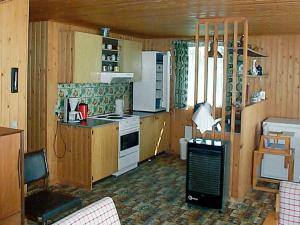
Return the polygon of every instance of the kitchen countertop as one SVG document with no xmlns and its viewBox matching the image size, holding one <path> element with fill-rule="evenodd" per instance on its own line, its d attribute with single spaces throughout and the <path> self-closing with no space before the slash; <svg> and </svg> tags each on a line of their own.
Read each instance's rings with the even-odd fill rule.
<svg viewBox="0 0 300 225">
<path fill-rule="evenodd" d="M 153 112 L 149 112 L 137 111 L 133 111 L 127 114 L 138 116 L 141 118 L 152 116 L 157 114 L 165 112 L 166 111 Z"/>
<path fill-rule="evenodd" d="M 99 127 L 114 123 L 118 123 L 115 121 L 102 120 L 98 119 L 89 118 L 85 121 L 83 121 L 75 123 L 66 123 L 60 122 L 61 125 L 75 126 L 79 127 L 88 128 Z"/>
<path fill-rule="evenodd" d="M 99 127 L 114 123 L 119 123 L 116 121 L 111 121 L 98 119 L 88 118 L 86 119 L 88 120 L 75 123 L 68 123 L 60 122 L 61 125 L 75 126 L 78 127 L 88 128 Z M 138 116 L 141 118 L 143 118 L 156 115 L 157 114 L 165 112 L 166 111 L 154 112 L 149 112 L 135 111 L 131 111 L 133 112 L 126 113 L 124 114 L 128 114 Z"/>
</svg>

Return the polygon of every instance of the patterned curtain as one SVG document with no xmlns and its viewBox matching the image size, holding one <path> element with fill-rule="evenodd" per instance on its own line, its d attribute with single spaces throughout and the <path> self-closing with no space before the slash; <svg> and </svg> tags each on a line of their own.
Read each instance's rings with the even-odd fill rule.
<svg viewBox="0 0 300 225">
<path fill-rule="evenodd" d="M 188 55 L 188 51 L 189 43 L 186 41 L 177 41 L 173 43 L 175 59 L 175 77 L 176 75 L 175 82 L 175 108 L 186 108 L 187 106 L 187 93 L 188 85 L 188 62 L 189 60 Z"/>
</svg>

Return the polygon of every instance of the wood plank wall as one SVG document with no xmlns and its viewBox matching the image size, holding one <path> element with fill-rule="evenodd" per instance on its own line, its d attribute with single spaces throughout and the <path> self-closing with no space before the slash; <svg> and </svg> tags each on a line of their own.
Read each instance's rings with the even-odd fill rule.
<svg viewBox="0 0 300 225">
<path fill-rule="evenodd" d="M 269 77 L 265 79 L 248 79 L 253 90 L 258 89 L 261 87 L 265 89 L 268 100 L 268 112 L 267 116 L 278 117 L 295 118 L 300 119 L 300 100 L 299 96 L 300 92 L 300 48 L 300 35 L 269 35 L 265 36 L 256 36 L 250 37 L 250 43 L 255 46 L 259 46 L 260 50 L 268 55 L 268 57 L 260 61 L 263 68 L 269 75 Z"/>
<path fill-rule="evenodd" d="M 63 76 L 59 70 L 59 58 L 60 50 L 59 35 L 61 31 L 79 31 L 93 33 L 97 33 L 97 30 L 83 27 L 50 21 L 38 22 L 31 23 L 29 32 L 30 34 L 29 46 L 31 50 L 31 54 L 29 55 L 30 73 L 31 78 L 28 79 L 29 95 L 29 101 L 28 105 L 30 105 L 28 118 L 29 126 L 28 143 L 31 150 L 35 150 L 41 147 L 46 147 L 48 155 L 48 159 L 50 174 L 50 182 L 56 183 L 57 159 L 55 155 L 56 147 L 55 136 L 57 128 L 57 121 L 54 112 L 57 99 L 57 85 L 59 77 Z M 44 97 L 46 100 L 46 104 L 42 106 L 42 111 L 40 107 Z M 47 129 L 43 129 L 44 125 Z"/>
<path fill-rule="evenodd" d="M 261 125 L 262 121 L 266 118 L 269 110 L 267 109 L 268 101 L 264 101 L 257 104 L 252 105 L 245 108 L 242 113 L 241 124 L 240 151 L 238 151 L 239 155 L 239 160 L 235 160 L 238 162 L 236 175 L 238 176 L 238 197 L 243 198 L 249 190 L 251 190 L 252 184 L 251 186 L 252 178 L 252 164 L 253 154 L 254 150 L 256 150 L 258 146 L 261 133 Z"/>
<path fill-rule="evenodd" d="M 25 130 L 25 134 L 26 136 L 27 120 L 27 66 L 28 52 L 27 48 L 28 44 L 29 4 L 28 0 L 11 0 L 11 1 L 0 2 L 0 78 L 0 125 L 8 127 L 12 125 L 13 121 L 17 121 L 17 127 Z M 11 93 L 11 67 L 15 67 L 19 68 L 19 81 L 18 85 L 19 90 L 18 93 Z"/>
<path fill-rule="evenodd" d="M 47 97 L 46 92 L 47 88 L 47 81 L 46 77 L 47 71 L 47 61 L 48 29 L 47 22 L 35 22 L 29 24 L 29 44 L 28 48 L 29 53 L 28 58 L 28 102 L 27 107 L 28 111 L 27 115 L 28 121 L 28 134 L 27 141 L 28 151 L 33 151 L 38 150 L 42 148 L 46 148 L 46 140 L 47 134 L 46 121 Z"/>
</svg>

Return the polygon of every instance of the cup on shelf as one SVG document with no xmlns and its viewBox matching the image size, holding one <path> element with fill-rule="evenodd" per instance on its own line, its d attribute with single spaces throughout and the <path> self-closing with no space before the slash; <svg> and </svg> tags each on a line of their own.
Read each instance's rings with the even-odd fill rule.
<svg viewBox="0 0 300 225">
<path fill-rule="evenodd" d="M 112 61 L 116 61 L 116 56 L 115 55 L 111 55 L 111 59 Z"/>
<path fill-rule="evenodd" d="M 106 57 L 107 61 L 111 61 L 111 59 L 112 61 L 111 56 L 108 56 Z"/>
<path fill-rule="evenodd" d="M 114 72 L 119 72 L 119 66 L 114 66 Z"/>
<path fill-rule="evenodd" d="M 111 44 L 107 44 L 107 48 L 108 50 L 112 50 L 112 45 Z"/>
<path fill-rule="evenodd" d="M 103 65 L 105 66 L 102 66 L 102 71 L 106 72 L 107 70 L 107 66 Z"/>
<path fill-rule="evenodd" d="M 106 57 L 103 53 L 102 55 L 102 60 L 105 60 L 106 58 Z"/>
</svg>

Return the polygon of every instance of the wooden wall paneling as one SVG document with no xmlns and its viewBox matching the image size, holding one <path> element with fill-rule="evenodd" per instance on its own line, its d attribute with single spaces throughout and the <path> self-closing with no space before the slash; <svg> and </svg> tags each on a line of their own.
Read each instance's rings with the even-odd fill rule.
<svg viewBox="0 0 300 225">
<path fill-rule="evenodd" d="M 243 199 L 249 190 L 250 191 L 252 186 L 251 181 L 253 154 L 254 150 L 258 147 L 259 142 L 261 133 L 261 124 L 263 120 L 267 117 L 267 102 L 265 101 L 244 108 L 242 112 L 242 118 L 241 125 L 242 123 L 241 132 L 241 146 L 239 159 L 239 163 L 241 166 L 240 171 L 238 175 L 239 182 L 238 189 L 238 198 Z"/>
<path fill-rule="evenodd" d="M 295 48 L 295 36 L 289 36 L 288 39 L 288 49 L 287 64 L 286 64 L 288 68 L 287 74 L 288 78 L 287 86 L 287 90 L 293 90 L 293 84 L 295 76 L 294 75 L 295 54 L 296 53 Z M 287 92 L 286 102 L 293 102 L 293 91 L 287 91 L 286 94 Z M 286 106 L 285 111 L 284 115 L 287 115 L 289 118 L 293 116 L 294 107 L 292 105 L 292 110 L 288 110 Z M 297 50 L 298 52 L 298 49 Z"/>
<path fill-rule="evenodd" d="M 30 24 L 29 35 L 29 51 L 28 74 L 28 100 L 27 104 L 28 112 L 27 119 L 28 117 L 28 138 L 27 136 L 28 144 L 28 151 L 32 151 L 47 147 L 46 146 L 46 75 L 47 65 L 46 61 L 47 51 L 47 26 L 46 22 L 36 22 Z"/>
<path fill-rule="evenodd" d="M 293 77 L 294 79 L 292 89 L 291 91 L 293 92 L 292 104 L 293 106 L 292 110 L 292 114 L 291 118 L 299 118 L 300 107 L 299 100 L 299 93 L 300 95 L 299 88 L 300 88 L 299 86 L 300 78 L 299 80 L 300 72 L 300 51 L 297 50 L 300 49 L 300 38 L 297 36 L 296 35 L 294 40 L 295 46 L 294 45 L 295 50 L 294 57 L 295 57 L 294 64 L 294 72 Z"/>
<path fill-rule="evenodd" d="M 27 134 L 26 130 L 27 128 L 27 82 L 28 36 L 28 22 L 29 4 L 28 0 L 12 0 L 3 2 L 0 6 L 0 59 L 1 57 L 0 69 L 1 78 L 0 84 L 1 88 L 0 99 L 1 97 L 0 125 L 8 127 L 16 123 L 17 127 L 25 130 L 25 137 Z M 19 70 L 18 93 L 11 93 L 11 68 L 16 66 Z"/>
</svg>

